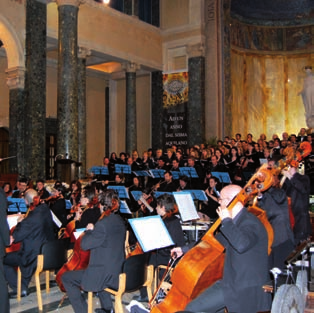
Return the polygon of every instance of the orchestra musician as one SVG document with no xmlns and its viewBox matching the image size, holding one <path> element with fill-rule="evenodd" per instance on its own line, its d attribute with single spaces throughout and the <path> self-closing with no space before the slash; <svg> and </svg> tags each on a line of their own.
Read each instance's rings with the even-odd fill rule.
<svg viewBox="0 0 314 313">
<path fill-rule="evenodd" d="M 180 247 L 184 245 L 185 241 L 183 232 L 180 221 L 175 215 L 175 201 L 173 195 L 164 194 L 157 198 L 157 205 L 156 210 L 158 215 L 160 215 L 172 239 L 176 246 Z M 171 256 L 171 248 L 167 247 L 166 248 L 162 248 L 152 252 L 149 257 L 149 263 L 157 267 L 160 265 L 167 265 Z M 146 288 L 140 288 L 140 296 L 135 296 L 134 299 L 140 302 L 148 302 L 147 292 Z M 162 277 L 163 272 L 160 270 L 160 274 Z"/>
<path fill-rule="evenodd" d="M 18 179 L 17 186 L 18 189 L 13 192 L 12 197 L 13 198 L 23 198 L 25 193 L 28 189 L 28 184 L 29 182 L 27 178 L 23 177 L 22 177 Z"/>
<path fill-rule="evenodd" d="M 81 240 L 81 248 L 84 250 L 90 250 L 90 260 L 87 269 L 83 270 L 70 271 L 66 272 L 62 275 L 62 281 L 75 313 L 87 313 L 87 306 L 84 295 L 82 295 L 81 290 L 97 292 L 101 303 L 101 309 L 96 309 L 95 312 L 101 312 L 108 313 L 113 312 L 112 300 L 110 294 L 103 290 L 107 287 L 117 288 L 120 273 L 122 268 L 122 264 L 125 258 L 125 247 L 126 227 L 124 221 L 117 212 L 118 208 L 114 203 L 118 203 L 118 198 L 112 190 L 108 190 L 98 195 L 98 200 L 100 204 L 100 209 L 105 215 L 108 211 L 110 214 L 100 219 L 95 225 L 91 224 L 87 224 L 86 231 Z M 111 209 L 115 209 L 114 211 L 110 213 Z"/>
<path fill-rule="evenodd" d="M 10 245 L 10 237 L 9 226 L 8 226 L 6 213 L 7 207 L 6 195 L 3 189 L 0 187 L 0 312 L 9 313 L 10 310 L 8 294 L 8 287 L 5 278 L 4 268 L 3 261 L 5 254 L 5 247 Z"/>
<path fill-rule="evenodd" d="M 158 183 L 155 187 L 156 190 L 157 188 L 157 191 L 170 192 L 176 191 L 176 186 L 172 179 L 172 174 L 170 171 L 166 171 L 164 174 L 164 180 L 162 183 Z"/>
<path fill-rule="evenodd" d="M 81 192 L 82 188 L 81 183 L 79 180 L 73 180 L 70 185 L 70 191 L 68 195 L 67 194 L 67 199 L 70 200 L 70 201 L 72 205 L 76 205 L 80 202 Z"/>
<path fill-rule="evenodd" d="M 21 215 L 11 237 L 10 243 L 17 242 L 21 242 L 21 247 L 19 251 L 9 253 L 5 256 L 4 260 L 5 278 L 12 290 L 9 294 L 10 298 L 17 298 L 17 275 L 16 268 L 19 267 L 22 274 L 22 287 L 21 296 L 24 297 L 28 295 L 28 286 L 33 275 L 36 269 L 37 261 L 37 256 L 43 243 L 55 239 L 54 228 L 54 223 L 48 205 L 44 203 L 41 203 L 28 212 L 27 216 Z M 33 189 L 28 189 L 26 192 L 24 197 L 26 204 L 31 206 L 35 197 L 38 197 L 38 193 Z"/>
<path fill-rule="evenodd" d="M 46 201 L 48 204 L 51 210 L 56 216 L 60 221 L 63 225 L 60 227 L 65 227 L 68 222 L 67 215 L 68 213 L 66 209 L 66 202 L 64 197 L 65 187 L 62 184 L 58 185 L 53 189 L 52 190 L 52 196 L 46 199 Z"/>
<path fill-rule="evenodd" d="M 44 183 L 45 183 L 43 179 L 38 179 L 36 182 L 36 189 L 41 200 L 47 199 L 50 195 L 48 191 L 46 189 L 44 185 Z"/>
<path fill-rule="evenodd" d="M 218 281 L 206 289 L 186 306 L 185 310 L 191 312 L 224 312 L 225 307 L 231 312 L 249 313 L 267 311 L 270 309 L 271 300 L 270 295 L 264 292 L 262 286 L 268 281 L 268 237 L 266 229 L 256 217 L 247 211 L 239 200 L 229 211 L 227 206 L 241 190 L 241 187 L 234 185 L 228 185 L 221 190 L 219 202 L 221 206 L 216 210 L 222 221 L 219 231 L 215 237 L 226 249 L 222 279 Z M 179 257 L 188 250 L 188 246 L 172 248 L 172 255 Z"/>
<path fill-rule="evenodd" d="M 5 182 L 2 187 L 5 193 L 6 197 L 8 197 L 12 196 L 13 190 L 12 192 L 12 187 L 10 182 Z"/>
</svg>

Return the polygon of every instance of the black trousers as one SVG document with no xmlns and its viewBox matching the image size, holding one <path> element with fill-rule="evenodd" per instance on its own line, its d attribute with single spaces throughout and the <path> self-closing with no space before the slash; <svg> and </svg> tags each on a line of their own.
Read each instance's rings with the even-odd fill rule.
<svg viewBox="0 0 314 313">
<path fill-rule="evenodd" d="M 27 266 L 27 272 L 28 274 L 26 276 L 23 266 L 20 265 L 21 259 L 17 252 L 12 252 L 5 255 L 3 263 L 4 263 L 5 277 L 5 278 L 9 285 L 12 290 L 16 292 L 17 288 L 17 274 L 16 267 L 20 266 L 21 271 L 22 275 L 22 290 L 27 290 L 29 284 L 36 269 L 37 259 L 33 262 Z"/>
<path fill-rule="evenodd" d="M 5 313 L 9 313 L 10 309 L 9 302 L 8 294 L 8 290 L 7 283 L 5 279 L 4 273 L 3 258 L 0 258 L 0 312 Z"/>
<path fill-rule="evenodd" d="M 65 272 L 62 276 L 62 281 L 67 294 L 75 313 L 87 313 L 87 304 L 84 296 L 81 291 L 81 286 L 82 278 L 85 270 L 79 270 L 77 271 L 71 271 Z M 112 302 L 110 293 L 103 291 L 98 292 L 100 302 L 102 308 L 108 310 L 112 309 Z"/>
</svg>

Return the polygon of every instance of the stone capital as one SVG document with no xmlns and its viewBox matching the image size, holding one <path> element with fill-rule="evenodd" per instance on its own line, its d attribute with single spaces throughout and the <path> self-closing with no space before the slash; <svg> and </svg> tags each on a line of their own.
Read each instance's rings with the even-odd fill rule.
<svg viewBox="0 0 314 313">
<path fill-rule="evenodd" d="M 91 50 L 85 47 L 79 47 L 78 50 L 78 58 L 86 58 L 91 55 Z"/>
<path fill-rule="evenodd" d="M 55 0 L 55 2 L 56 2 L 58 6 L 62 6 L 67 5 L 72 6 L 79 7 L 79 5 L 85 3 L 85 0 Z"/>
<path fill-rule="evenodd" d="M 193 45 L 188 45 L 186 50 L 188 55 L 188 58 L 204 56 L 205 51 L 204 44 L 202 43 L 198 43 Z"/>
<path fill-rule="evenodd" d="M 26 71 L 24 67 L 14 67 L 9 69 L 8 69 L 5 71 L 7 75 L 7 85 L 11 91 L 12 88 L 13 89 L 17 89 L 19 88 L 24 89 L 25 74 L 25 70 Z"/>
<path fill-rule="evenodd" d="M 140 65 L 138 63 L 132 62 L 127 62 L 122 64 L 122 69 L 127 72 L 135 72 L 140 69 Z"/>
</svg>

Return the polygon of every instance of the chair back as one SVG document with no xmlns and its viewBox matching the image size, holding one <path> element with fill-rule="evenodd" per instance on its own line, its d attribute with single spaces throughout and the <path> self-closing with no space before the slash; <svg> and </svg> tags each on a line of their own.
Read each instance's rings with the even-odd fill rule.
<svg viewBox="0 0 314 313">
<path fill-rule="evenodd" d="M 62 240 L 52 240 L 54 241 L 49 241 L 43 244 L 41 248 L 41 254 L 44 255 L 44 262 L 43 269 L 44 271 L 49 270 L 57 269 L 61 268 L 63 264 L 67 261 L 67 252 L 65 242 Z"/>
<path fill-rule="evenodd" d="M 144 253 L 145 254 L 140 254 L 132 256 L 131 256 L 124 261 L 123 267 L 123 271 L 126 275 L 126 287 L 125 291 L 127 292 L 131 292 L 137 290 L 141 287 L 142 287 L 146 280 L 146 268 L 148 260 L 148 255 Z"/>
</svg>

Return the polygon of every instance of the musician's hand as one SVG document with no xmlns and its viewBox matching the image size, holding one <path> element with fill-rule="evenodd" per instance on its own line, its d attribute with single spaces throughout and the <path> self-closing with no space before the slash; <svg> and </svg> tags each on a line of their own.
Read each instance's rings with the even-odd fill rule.
<svg viewBox="0 0 314 313">
<path fill-rule="evenodd" d="M 0 158 L 0 163 L 3 159 L 4 158 Z"/>
<path fill-rule="evenodd" d="M 285 169 L 282 171 L 282 175 L 289 179 L 291 179 L 293 175 L 291 174 L 289 170 Z"/>
<path fill-rule="evenodd" d="M 86 230 L 93 230 L 94 228 L 94 224 L 90 223 L 88 225 L 87 223 Z"/>
<path fill-rule="evenodd" d="M 231 218 L 231 214 L 229 210 L 226 208 L 218 207 L 216 211 L 222 221 L 223 220 L 226 218 Z"/>
<path fill-rule="evenodd" d="M 10 244 L 11 246 L 14 241 L 14 238 L 11 234 L 10 239 Z"/>
<path fill-rule="evenodd" d="M 175 259 L 176 259 L 182 256 L 183 255 L 183 251 L 182 251 L 181 247 L 176 247 L 174 248 L 170 251 L 171 255 L 172 258 Z"/>
<path fill-rule="evenodd" d="M 80 220 L 82 213 L 82 211 L 80 207 L 75 214 L 75 218 L 73 219 L 77 220 Z"/>
</svg>

